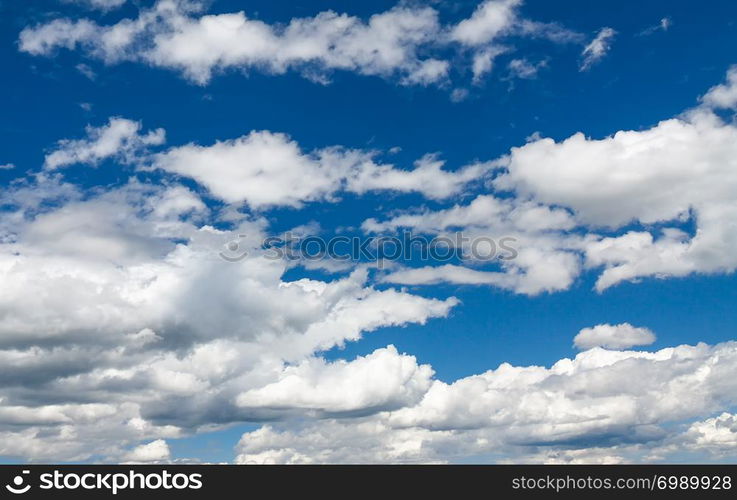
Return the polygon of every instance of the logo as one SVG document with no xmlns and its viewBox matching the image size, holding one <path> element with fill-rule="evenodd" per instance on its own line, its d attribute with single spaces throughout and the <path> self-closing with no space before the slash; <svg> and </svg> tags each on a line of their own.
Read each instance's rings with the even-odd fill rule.
<svg viewBox="0 0 737 500">
<path fill-rule="evenodd" d="M 245 258 L 248 254 L 247 250 L 241 248 L 241 242 L 247 235 L 243 234 L 239 234 L 238 239 L 231 241 L 225 245 L 226 251 L 221 251 L 219 254 L 222 259 L 228 262 L 236 262 L 240 261 Z"/>
<path fill-rule="evenodd" d="M 25 475 L 30 474 L 30 470 L 23 470 L 22 473 L 23 475 L 16 475 L 13 480 L 11 485 L 9 484 L 5 486 L 7 490 L 14 494 L 24 494 L 30 490 L 31 486 L 27 485 L 23 486 L 25 478 L 22 476 Z"/>
</svg>

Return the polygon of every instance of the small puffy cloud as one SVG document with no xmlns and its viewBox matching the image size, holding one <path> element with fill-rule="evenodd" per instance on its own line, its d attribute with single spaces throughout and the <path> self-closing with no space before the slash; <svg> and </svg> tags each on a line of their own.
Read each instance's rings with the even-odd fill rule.
<svg viewBox="0 0 737 500">
<path fill-rule="evenodd" d="M 411 70 L 406 76 L 401 79 L 402 83 L 409 85 L 422 85 L 426 86 L 446 79 L 451 65 L 446 61 L 435 59 L 429 59 L 420 63 L 417 68 Z"/>
<path fill-rule="evenodd" d="M 610 349 L 625 349 L 637 346 L 643 346 L 652 344 L 656 340 L 656 336 L 647 328 L 635 327 L 626 322 L 618 325 L 602 324 L 589 328 L 584 328 L 578 333 L 574 339 L 574 344 L 576 348 L 583 350 L 599 347 Z"/>
<path fill-rule="evenodd" d="M 737 179 L 735 166 L 737 126 L 714 112 L 712 107 L 731 106 L 732 81 L 737 72 L 730 68 L 726 83 L 711 89 L 702 100 L 704 104 L 643 130 L 624 130 L 603 138 L 589 138 L 581 132 L 559 142 L 533 134 L 523 146 L 512 148 L 510 154 L 490 164 L 495 175 L 490 183 L 493 190 L 509 192 L 508 198 L 482 194 L 469 203 L 432 211 L 426 209 L 399 211 L 387 220 L 366 219 L 361 227 L 367 232 L 393 231 L 402 228 L 449 237 L 460 229 L 466 238 L 514 238 L 515 258 L 497 263 L 498 269 L 480 270 L 449 263 L 437 267 L 399 268 L 381 278 L 387 282 L 415 285 L 443 283 L 489 285 L 531 295 L 567 289 L 583 270 L 601 270 L 595 286 L 600 292 L 623 281 L 634 281 L 643 277 L 686 276 L 693 273 L 722 273 L 737 270 L 737 258 L 732 250 L 737 243 L 736 208 Z M 693 222 L 696 231 L 689 231 L 683 223 Z"/>
<path fill-rule="evenodd" d="M 608 26 L 600 30 L 592 41 L 587 45 L 585 47 L 582 53 L 583 60 L 580 67 L 581 72 L 589 69 L 606 55 L 610 49 L 613 39 L 617 32 Z"/>
<path fill-rule="evenodd" d="M 367 409 L 378 410 L 395 409 L 417 403 L 430 387 L 433 370 L 427 365 L 418 365 L 414 357 L 399 354 L 393 345 L 350 362 L 342 361 L 330 363 L 318 358 L 309 359 L 295 366 L 285 367 L 277 382 L 239 394 L 235 402 L 242 407 L 261 407 L 312 410 L 327 414 L 349 413 Z"/>
<path fill-rule="evenodd" d="M 712 87 L 701 99 L 704 105 L 717 109 L 737 109 L 737 66 L 733 66 L 728 70 L 725 83 Z"/>
<path fill-rule="evenodd" d="M 522 294 L 533 296 L 546 292 L 553 292 L 568 289 L 580 271 L 576 257 L 572 254 L 564 252 L 547 253 L 534 249 L 522 249 L 516 258 L 516 262 L 505 271 L 482 271 L 462 266 L 449 264 L 441 265 L 399 269 L 381 278 L 382 282 L 407 285 L 431 285 L 445 283 L 460 285 L 487 285 L 509 290 Z"/>
<path fill-rule="evenodd" d="M 169 461 L 171 457 L 170 449 L 166 441 L 162 439 L 158 439 L 149 443 L 140 445 L 136 447 L 122 457 L 123 462 L 136 463 L 155 463 Z"/>
<path fill-rule="evenodd" d="M 467 99 L 469 95 L 469 91 L 464 88 L 456 88 L 451 92 L 450 96 L 450 100 L 455 103 L 461 102 Z"/>
<path fill-rule="evenodd" d="M 520 0 L 486 0 L 478 6 L 470 18 L 464 20 L 457 24 L 450 33 L 452 39 L 465 45 L 476 46 L 487 44 L 511 28 L 516 19 L 516 8 L 523 2 Z"/>
<path fill-rule="evenodd" d="M 484 76 L 492 71 L 495 59 L 500 55 L 507 51 L 506 47 L 493 46 L 477 50 L 473 56 L 472 68 L 473 78 L 473 82 L 476 84 L 480 83 L 483 77 Z"/>
<path fill-rule="evenodd" d="M 536 78 L 539 70 L 547 65 L 547 61 L 542 61 L 538 63 L 532 63 L 525 59 L 514 59 L 508 63 L 508 68 L 510 77 L 524 79 L 532 79 Z"/>
<path fill-rule="evenodd" d="M 693 451 L 705 450 L 716 456 L 721 457 L 733 456 L 737 448 L 737 415 L 725 412 L 715 417 L 692 423 L 682 437 L 676 440 L 677 445 Z"/>
<path fill-rule="evenodd" d="M 584 254 L 586 268 L 605 268 L 595 286 L 601 291 L 622 281 L 630 281 L 647 276 L 683 276 L 693 273 L 732 272 L 737 266 L 737 258 L 732 250 L 737 240 L 735 193 L 737 189 L 737 178 L 735 165 L 737 130 L 733 122 L 724 120 L 708 107 L 712 103 L 730 104 L 729 91 L 734 72 L 730 71 L 727 83 L 708 92 L 703 105 L 643 130 L 623 130 L 601 139 L 589 138 L 580 132 L 560 142 L 547 138 L 537 138 L 520 147 L 512 148 L 505 171 L 494 179 L 493 184 L 497 189 L 512 191 L 520 199 L 531 199 L 546 205 L 566 207 L 573 211 L 577 223 L 590 231 L 606 227 L 611 234 L 603 237 L 590 232 L 577 248 Z M 689 219 L 695 223 L 696 231 L 691 235 L 681 227 Z M 625 232 L 615 231 L 628 224 L 636 225 Z"/>
<path fill-rule="evenodd" d="M 44 167 L 51 170 L 75 164 L 97 165 L 104 160 L 112 158 L 124 163 L 131 163 L 144 151 L 151 146 L 160 145 L 165 142 L 165 133 L 163 129 L 157 129 L 142 134 L 142 123 L 119 117 L 109 118 L 108 124 L 98 127 L 86 127 L 87 139 L 71 140 L 67 139 L 59 141 L 55 149 L 50 153 L 46 155 Z"/>
<path fill-rule="evenodd" d="M 140 10 L 138 16 L 107 25 L 90 20 L 61 18 L 25 28 L 19 36 L 19 50 L 34 55 L 51 55 L 58 49 L 79 50 L 108 64 L 132 61 L 177 71 L 194 83 L 205 86 L 216 74 L 229 70 L 257 70 L 272 74 L 294 71 L 313 81 L 328 84 L 331 72 L 345 71 L 391 79 L 403 85 L 442 85 L 449 80 L 451 61 L 461 61 L 470 55 L 474 82 L 490 71 L 495 56 L 506 49 L 498 42 L 504 38 L 524 37 L 545 39 L 555 43 L 580 43 L 582 36 L 555 23 L 543 23 L 518 17 L 517 11 L 522 0 L 487 0 L 480 4 L 470 17 L 453 24 L 441 25 L 437 9 L 403 3 L 365 19 L 329 11 L 320 12 L 313 17 L 293 18 L 287 22 L 270 24 L 241 12 L 202 14 L 204 2 L 181 0 L 159 0 L 151 6 Z M 121 0 L 73 0 L 102 4 Z M 448 48 L 461 52 L 461 57 L 448 57 Z"/>
<path fill-rule="evenodd" d="M 15 168 L 15 165 L 11 163 L 6 163 L 4 164 L 0 164 L 0 170 L 10 170 Z"/>
<path fill-rule="evenodd" d="M 158 168 L 194 179 L 205 187 L 215 196 L 229 203 L 247 202 L 252 207 L 275 205 L 299 206 L 303 202 L 326 198 L 339 188 L 344 175 L 355 163 L 369 160 L 363 154 L 328 150 L 314 155 L 304 154 L 297 143 L 282 133 L 254 132 L 237 139 L 218 142 L 210 146 L 187 145 L 173 148 L 157 157 L 154 163 Z"/>
</svg>

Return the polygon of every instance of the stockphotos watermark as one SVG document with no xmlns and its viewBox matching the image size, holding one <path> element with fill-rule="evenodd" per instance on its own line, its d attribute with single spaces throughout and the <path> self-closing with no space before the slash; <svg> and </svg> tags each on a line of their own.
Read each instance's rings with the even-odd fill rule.
<svg viewBox="0 0 737 500">
<path fill-rule="evenodd" d="M 238 262 L 246 258 L 254 248 L 259 248 L 262 256 L 271 260 L 310 261 L 331 260 L 339 262 L 376 263 L 380 268 L 386 261 L 403 261 L 446 262 L 458 260 L 491 261 L 497 260 L 506 261 L 515 259 L 518 255 L 516 238 L 509 236 L 494 238 L 483 236 L 468 237 L 459 231 L 450 236 L 434 236 L 418 235 L 408 232 L 387 236 L 355 236 L 339 235 L 328 238 L 312 235 L 305 236 L 287 232 L 283 235 L 265 238 L 259 245 L 248 244 L 247 235 L 241 233 L 234 239 L 225 244 L 219 254 L 222 259 L 228 262 Z"/>
<path fill-rule="evenodd" d="M 91 490 L 103 492 L 109 492 L 116 496 L 120 491 L 133 490 L 200 490 L 203 486 L 203 479 L 201 473 L 171 473 L 165 469 L 159 472 L 139 472 L 132 470 L 121 472 L 101 473 L 97 472 L 79 473 L 56 470 L 40 474 L 38 478 L 38 483 L 34 485 L 28 479 L 31 470 L 23 470 L 21 474 L 16 475 L 11 482 L 5 486 L 6 490 L 14 495 L 23 495 L 34 489 L 58 491 L 65 490 Z"/>
</svg>

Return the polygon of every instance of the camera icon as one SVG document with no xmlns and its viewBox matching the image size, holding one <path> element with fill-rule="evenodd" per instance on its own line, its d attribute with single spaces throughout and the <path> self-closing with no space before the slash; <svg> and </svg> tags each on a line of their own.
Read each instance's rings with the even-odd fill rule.
<svg viewBox="0 0 737 500">
<path fill-rule="evenodd" d="M 237 238 L 224 245 L 224 250 L 219 252 L 219 256 L 224 260 L 232 263 L 240 261 L 244 259 L 248 255 L 248 251 L 244 248 L 243 249 L 242 240 L 248 235 L 244 234 L 239 234 Z"/>
<path fill-rule="evenodd" d="M 10 492 L 14 494 L 23 494 L 27 493 L 30 489 L 32 485 L 27 485 L 23 486 L 25 481 L 24 475 L 30 474 L 30 470 L 23 470 L 21 475 L 17 475 L 13 478 L 12 485 L 10 484 L 6 485 L 6 489 Z"/>
</svg>

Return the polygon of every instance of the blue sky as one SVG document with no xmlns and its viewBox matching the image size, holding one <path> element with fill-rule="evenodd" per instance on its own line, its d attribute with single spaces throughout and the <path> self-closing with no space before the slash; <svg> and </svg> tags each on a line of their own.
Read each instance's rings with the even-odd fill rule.
<svg viewBox="0 0 737 500">
<path fill-rule="evenodd" d="M 736 61 L 737 7 L 733 2 L 633 2 L 608 6 L 598 2 L 488 1 L 388 2 L 170 2 L 174 7 L 121 48 L 106 49 L 104 30 L 152 12 L 169 1 L 110 1 L 107 11 L 83 0 L 23 2 L 0 1 L 0 57 L 3 63 L 0 166 L 4 205 L 0 229 L 7 294 L 0 297 L 2 356 L 19 360 L 0 395 L 2 437 L 24 443 L 0 448 L 6 461 L 318 461 L 589 461 L 730 460 L 737 445 L 737 431 L 724 438 L 736 402 L 721 381 L 704 381 L 707 396 L 690 412 L 650 408 L 645 396 L 580 388 L 608 376 L 622 387 L 639 382 L 607 367 L 643 361 L 635 353 L 708 343 L 709 353 L 687 354 L 727 377 L 737 370 L 730 357 L 737 328 L 735 261 L 730 256 L 734 208 L 732 134 L 737 84 L 725 75 Z M 566 215 L 562 229 L 553 221 L 540 232 L 519 226 L 521 245 L 548 262 L 470 265 L 487 284 L 470 283 L 457 267 L 442 277 L 418 261 L 356 279 L 355 269 L 263 268 L 249 258 L 241 268 L 209 260 L 238 233 L 267 236 L 316 222 L 321 236 L 362 233 L 365 220 L 388 221 L 403 214 L 424 214 L 413 230 L 442 235 L 448 227 L 434 227 L 431 216 L 488 196 L 502 201 L 513 216 L 529 204 Z M 349 36 L 336 38 L 339 49 L 277 69 L 275 60 L 295 47 L 260 49 L 256 38 L 229 39 L 221 24 L 208 33 L 222 56 L 203 75 L 198 33 L 168 23 L 178 15 L 193 25 L 241 12 L 278 32 L 291 21 L 334 10 L 361 26 L 373 15 L 398 9 L 435 14 L 422 42 L 384 40 L 382 32 L 370 32 L 362 43 L 388 43 L 412 53 L 387 67 L 352 47 Z M 577 428 L 563 417 L 531 418 L 532 410 L 470 391 L 439 404 L 448 385 L 502 365 L 547 367 L 583 352 L 602 372 L 579 372 L 576 380 L 520 385 L 519 394 L 568 394 L 572 413 L 608 415 L 606 425 Z M 450 181 L 467 166 L 501 162 L 457 186 L 406 177 L 403 189 L 384 179 L 405 175 L 426 154 L 437 154 Z M 581 349 L 572 339 L 583 329 L 612 325 L 615 337 L 625 336 L 622 324 L 655 333 L 655 342 Z M 464 20 L 478 18 L 486 5 L 507 5 L 506 27 L 480 41 L 457 34 Z M 391 344 L 386 363 L 415 366 L 413 374 L 379 383 L 349 370 Z M 345 294 L 344 301 L 279 295 L 284 283 L 306 279 Z M 663 352 L 653 355 L 651 397 L 680 398 L 669 378 Z M 274 164 L 249 148 L 230 161 L 225 150 L 253 131 L 265 131 Z M 156 283 L 177 283 L 148 296 L 125 279 L 173 263 L 187 272 L 156 271 Z M 223 373 L 203 373 L 198 348 L 238 353 Z M 115 116 L 135 129 L 110 150 L 95 149 Z M 406 81 L 419 62 L 431 58 L 446 65 L 443 72 L 419 82 Z M 499 236 L 511 227 L 489 215 L 489 225 L 455 223 L 468 233 Z M 474 78 L 471 61 L 485 50 L 498 50 L 490 70 Z M 332 328 L 342 332 L 296 353 L 285 347 Z M 181 63 L 162 53 L 163 38 L 179 30 Z M 103 362 L 72 368 L 76 353 L 116 352 Z M 372 177 L 373 188 L 354 177 L 369 161 L 392 170 Z M 146 330 L 159 339 L 134 350 L 123 336 Z M 614 32 L 588 67 L 586 50 L 608 28 Z M 609 397 L 623 399 L 635 415 L 611 416 Z M 174 187 L 181 212 L 156 215 Z M 324 175 L 325 183 L 291 203 L 293 193 Z M 340 158 L 323 167 L 319 154 L 334 145 Z M 233 298 L 256 288 L 269 302 Z M 274 169 L 280 169 L 275 182 L 248 192 Z M 611 268 L 625 276 L 600 286 L 602 274 Z M 596 243 L 625 241 L 616 256 Z M 404 439 L 408 452 L 395 454 L 386 443 Z M 47 312 L 34 319 L 29 300 L 41 293 L 37 306 Z M 382 425 L 382 435 L 365 435 L 360 425 Z M 335 434 L 335 442 L 314 446 L 315 436 Z M 106 416 L 110 407 L 127 415 L 117 424 Z M 478 411 L 490 418 L 469 425 L 464 419 Z M 656 241 L 655 246 L 624 239 L 633 234 Z M 574 387 L 593 398 L 582 409 Z M 79 446 L 66 442 L 61 428 L 78 436 Z M 165 129 L 165 140 L 144 138 L 155 129 Z M 612 139 L 618 131 L 631 131 L 633 141 Z M 566 139 L 581 131 L 585 138 L 568 148 Z M 40 451 L 44 435 L 52 435 L 49 453 Z M 249 42 L 257 49 L 248 57 L 237 54 Z M 45 292 L 23 286 L 48 280 Z M 241 167 L 263 172 L 242 180 Z M 673 118 L 685 131 L 658 125 Z M 354 393 L 338 383 L 356 377 Z M 483 410 L 472 409 L 475 399 L 492 402 Z M 459 434 L 454 441 L 438 434 L 449 429 Z M 704 233 L 693 252 L 683 249 Z M 131 179 L 149 186 L 141 195 Z M 313 43 L 310 32 L 294 45 Z M 546 435 L 545 420 L 559 430 Z M 379 442 L 372 450 L 354 443 Z M 81 30 L 81 18 L 97 28 Z M 669 241 L 669 229 L 685 231 Z M 273 202 L 256 202 L 267 191 Z M 480 434 L 491 444 L 478 448 Z M 559 279 L 546 273 L 566 269 Z"/>
</svg>

